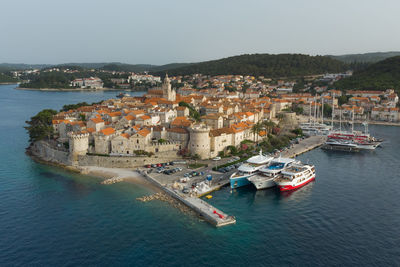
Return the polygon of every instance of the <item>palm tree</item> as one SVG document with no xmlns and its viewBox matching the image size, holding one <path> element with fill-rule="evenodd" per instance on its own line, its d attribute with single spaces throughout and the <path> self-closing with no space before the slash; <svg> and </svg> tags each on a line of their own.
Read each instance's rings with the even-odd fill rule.
<svg viewBox="0 0 400 267">
<path fill-rule="evenodd" d="M 258 136 L 258 134 L 260 130 L 260 125 L 261 124 L 257 123 L 253 125 L 251 131 L 252 132 L 254 137 L 253 136 L 253 140 L 257 143 L 256 138 L 256 133 Z"/>
<path fill-rule="evenodd" d="M 265 129 L 267 134 L 270 134 L 273 128 L 274 126 L 275 128 L 275 123 L 270 120 L 264 120 L 262 123 L 263 128 Z"/>
</svg>

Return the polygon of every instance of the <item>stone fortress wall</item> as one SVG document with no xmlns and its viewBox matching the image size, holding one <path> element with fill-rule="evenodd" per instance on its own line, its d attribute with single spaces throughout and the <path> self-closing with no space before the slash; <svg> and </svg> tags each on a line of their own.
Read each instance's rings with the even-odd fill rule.
<svg viewBox="0 0 400 267">
<path fill-rule="evenodd" d="M 190 135 L 189 144 L 188 148 L 192 155 L 196 155 L 197 153 L 201 159 L 205 159 L 210 158 L 210 139 L 209 137 L 210 129 L 208 126 L 202 125 L 197 125 L 190 129 Z"/>
<path fill-rule="evenodd" d="M 112 168 L 136 168 L 148 164 L 168 162 L 181 159 L 176 153 L 176 151 L 160 152 L 151 157 L 143 156 L 109 156 L 83 155 L 78 155 L 71 157 L 70 153 L 61 149 L 57 149 L 51 146 L 46 141 L 39 141 L 34 143 L 30 149 L 30 151 L 33 155 L 41 160 L 58 164 L 69 166 L 94 166 Z"/>
</svg>

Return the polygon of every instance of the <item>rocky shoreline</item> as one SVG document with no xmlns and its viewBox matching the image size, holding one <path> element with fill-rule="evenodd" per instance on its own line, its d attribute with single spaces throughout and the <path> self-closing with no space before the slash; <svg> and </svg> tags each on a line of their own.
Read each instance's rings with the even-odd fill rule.
<svg viewBox="0 0 400 267">
<path fill-rule="evenodd" d="M 156 200 L 168 203 L 175 208 L 176 208 L 182 212 L 194 215 L 196 215 L 196 213 L 187 206 L 168 195 L 165 193 L 159 192 L 154 194 L 136 198 L 137 201 L 144 202 L 148 202 Z"/>
</svg>

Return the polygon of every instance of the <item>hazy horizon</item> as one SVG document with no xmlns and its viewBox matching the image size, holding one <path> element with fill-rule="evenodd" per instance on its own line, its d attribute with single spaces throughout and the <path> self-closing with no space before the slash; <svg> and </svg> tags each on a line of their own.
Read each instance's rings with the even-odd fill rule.
<svg viewBox="0 0 400 267">
<path fill-rule="evenodd" d="M 400 51 L 400 37 L 396 34 L 400 19 L 396 12 L 400 9 L 400 2 L 392 0 L 382 1 L 371 0 L 337 1 L 333 4 L 315 0 L 251 1 L 243 2 L 226 0 L 193 2 L 181 0 L 161 1 L 129 1 L 117 0 L 112 2 L 103 0 L 69 1 L 40 0 L 36 1 L 20 0 L 22 1 L 3 3 L 4 14 L 0 17 L 0 27 L 3 37 L 0 43 L 0 63 L 46 64 L 119 62 L 130 64 L 145 64 L 160 65 L 172 63 L 188 63 L 205 61 L 244 54 L 265 53 L 273 54 L 296 53 L 315 55 L 336 55 L 394 51 Z"/>
</svg>

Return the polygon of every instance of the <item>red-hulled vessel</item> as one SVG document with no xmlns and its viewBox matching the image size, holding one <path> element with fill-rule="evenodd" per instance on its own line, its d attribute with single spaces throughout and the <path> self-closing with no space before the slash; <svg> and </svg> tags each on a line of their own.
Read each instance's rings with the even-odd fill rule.
<svg viewBox="0 0 400 267">
<path fill-rule="evenodd" d="M 299 188 L 307 184 L 315 179 L 315 166 L 306 164 L 297 164 L 289 167 L 285 169 L 281 172 L 282 176 L 276 179 L 275 178 L 275 182 L 278 186 L 281 191 L 285 191 L 294 190 Z"/>
</svg>

